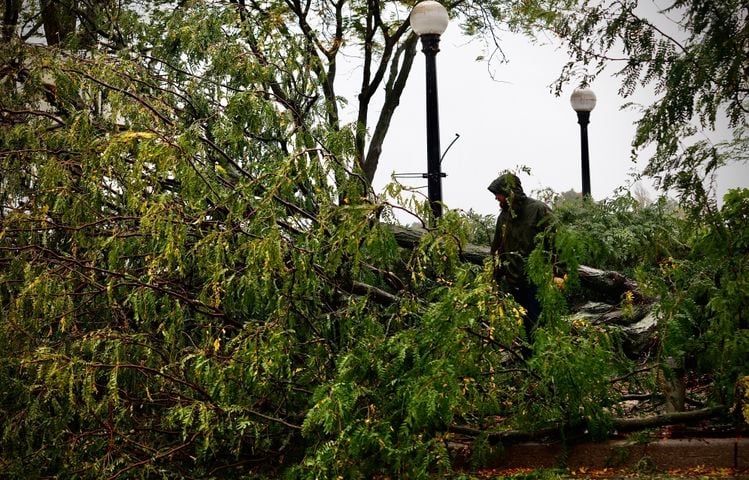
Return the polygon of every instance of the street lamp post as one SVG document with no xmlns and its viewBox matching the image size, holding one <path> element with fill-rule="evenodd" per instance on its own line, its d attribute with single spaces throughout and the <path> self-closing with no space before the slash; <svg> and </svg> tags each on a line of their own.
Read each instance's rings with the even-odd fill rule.
<svg viewBox="0 0 749 480">
<path fill-rule="evenodd" d="M 590 113 L 594 108 L 596 104 L 596 97 L 593 91 L 588 88 L 576 88 L 573 92 L 570 98 L 570 102 L 573 108 L 577 113 L 581 134 L 581 152 L 582 174 L 582 188 L 584 197 L 591 197 L 589 157 L 587 127 L 590 117 Z"/>
<path fill-rule="evenodd" d="M 439 45 L 440 37 L 447 27 L 449 19 L 447 11 L 440 3 L 432 0 L 426 0 L 417 4 L 412 11 L 410 17 L 410 23 L 415 33 L 420 37 L 422 44 L 422 49 L 426 59 L 426 105 L 427 127 L 427 165 L 428 199 L 435 219 L 442 215 L 442 197 L 441 180 L 444 175 L 441 171 L 440 156 L 439 122 L 436 68 L 436 55 L 439 51 Z"/>
</svg>

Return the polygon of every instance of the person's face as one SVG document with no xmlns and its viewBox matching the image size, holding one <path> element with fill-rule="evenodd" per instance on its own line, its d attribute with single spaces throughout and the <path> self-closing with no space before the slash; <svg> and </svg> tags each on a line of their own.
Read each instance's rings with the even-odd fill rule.
<svg viewBox="0 0 749 480">
<path fill-rule="evenodd" d="M 502 208 L 507 208 L 508 204 L 506 196 L 501 193 L 497 193 L 496 195 L 495 193 L 495 198 L 500 204 Z"/>
</svg>

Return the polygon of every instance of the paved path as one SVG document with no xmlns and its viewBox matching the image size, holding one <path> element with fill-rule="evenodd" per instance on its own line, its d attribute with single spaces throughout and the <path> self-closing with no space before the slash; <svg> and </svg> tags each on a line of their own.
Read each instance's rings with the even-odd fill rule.
<svg viewBox="0 0 749 480">
<path fill-rule="evenodd" d="M 642 443 L 629 440 L 613 440 L 595 443 L 589 442 L 570 445 L 565 449 L 561 443 L 523 443 L 495 449 L 490 456 L 486 467 L 496 469 L 565 467 L 572 471 L 583 469 L 597 470 L 608 468 L 661 471 L 707 467 L 717 469 L 730 469 L 743 478 L 749 477 L 749 438 L 739 436 L 730 438 L 703 438 L 651 439 Z M 470 459 L 470 446 L 466 444 L 455 444 L 458 463 Z"/>
</svg>

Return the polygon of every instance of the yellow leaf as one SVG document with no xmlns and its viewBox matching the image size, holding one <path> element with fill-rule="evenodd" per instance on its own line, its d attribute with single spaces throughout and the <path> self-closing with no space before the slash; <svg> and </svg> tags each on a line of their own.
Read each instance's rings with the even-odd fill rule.
<svg viewBox="0 0 749 480">
<path fill-rule="evenodd" d="M 156 137 L 156 134 L 152 132 L 134 131 L 127 131 L 129 132 L 124 132 L 118 136 L 119 140 L 127 142 L 135 140 L 144 139 L 151 139 Z"/>
</svg>

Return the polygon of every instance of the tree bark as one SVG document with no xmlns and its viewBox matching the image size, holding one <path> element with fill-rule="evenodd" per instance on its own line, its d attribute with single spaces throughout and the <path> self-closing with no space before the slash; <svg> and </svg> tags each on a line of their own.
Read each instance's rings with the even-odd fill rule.
<svg viewBox="0 0 749 480">
<path fill-rule="evenodd" d="M 65 4 L 57 0 L 39 0 L 47 45 L 50 46 L 58 45 L 70 35 L 74 33 L 76 20 L 74 12 L 75 10 L 75 1 L 71 0 L 69 4 Z"/>
<path fill-rule="evenodd" d="M 5 7 L 3 15 L 2 39 L 6 42 L 10 41 L 11 37 L 16 33 L 20 11 L 22 7 L 23 1 L 21 0 L 5 0 Z"/>
<path fill-rule="evenodd" d="M 398 105 L 411 70 L 416 53 L 417 35 L 411 35 L 397 51 L 391 67 L 391 76 L 385 87 L 385 100 L 373 133 L 363 166 L 366 177 L 371 184 L 374 178 L 382 151 L 382 147 L 392 119 Z M 400 70 L 396 68 L 401 56 L 403 57 Z"/>
</svg>

